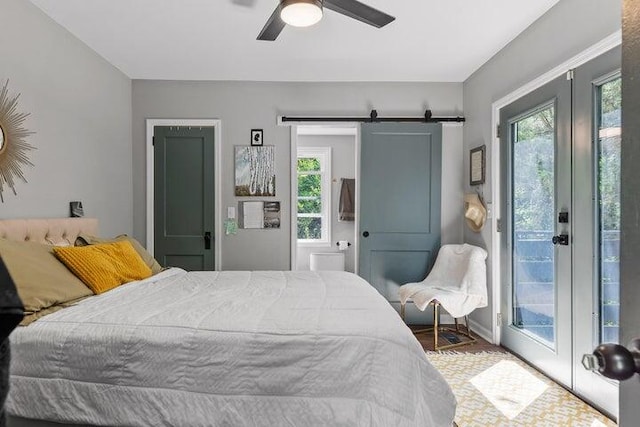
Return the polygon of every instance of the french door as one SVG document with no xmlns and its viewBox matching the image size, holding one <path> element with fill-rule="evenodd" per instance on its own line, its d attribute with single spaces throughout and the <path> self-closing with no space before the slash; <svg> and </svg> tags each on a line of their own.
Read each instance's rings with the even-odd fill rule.
<svg viewBox="0 0 640 427">
<path fill-rule="evenodd" d="M 617 416 L 617 384 L 581 367 L 581 357 L 602 342 L 616 342 L 619 311 L 619 247 L 620 121 L 621 99 L 619 68 L 620 50 L 614 49 L 545 85 L 502 109 L 500 115 L 503 210 L 502 251 L 502 343 L 559 382 L 612 415 Z"/>
<path fill-rule="evenodd" d="M 553 243 L 554 236 L 569 236 L 568 223 L 558 221 L 561 213 L 570 213 L 571 193 L 571 81 L 562 76 L 501 110 L 501 134 L 504 176 L 502 189 L 507 205 L 503 210 L 506 229 L 502 234 L 504 252 L 507 256 L 502 267 L 507 289 L 503 290 L 502 312 L 507 321 L 501 336 L 502 344 L 529 360 L 565 386 L 571 386 L 572 369 L 571 320 L 571 249 L 569 241 Z"/>
</svg>

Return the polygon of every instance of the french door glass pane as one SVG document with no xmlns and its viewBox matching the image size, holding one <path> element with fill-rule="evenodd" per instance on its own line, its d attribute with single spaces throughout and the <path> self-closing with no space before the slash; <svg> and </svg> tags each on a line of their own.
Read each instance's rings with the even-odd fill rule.
<svg viewBox="0 0 640 427">
<path fill-rule="evenodd" d="M 619 309 L 620 305 L 619 278 L 620 232 L 620 155 L 621 133 L 621 79 L 617 78 L 597 87 L 597 112 L 596 123 L 598 123 L 598 157 L 597 161 L 598 191 L 598 219 L 599 273 L 598 277 L 599 293 L 600 342 L 610 342 L 619 343 Z"/>
<path fill-rule="evenodd" d="M 553 349 L 555 341 L 555 305 L 554 250 L 552 239 L 554 233 L 555 191 L 554 171 L 555 167 L 555 109 L 552 104 L 536 110 L 511 125 L 512 143 L 512 231 L 513 253 L 512 257 L 513 309 L 512 325 Z"/>
</svg>

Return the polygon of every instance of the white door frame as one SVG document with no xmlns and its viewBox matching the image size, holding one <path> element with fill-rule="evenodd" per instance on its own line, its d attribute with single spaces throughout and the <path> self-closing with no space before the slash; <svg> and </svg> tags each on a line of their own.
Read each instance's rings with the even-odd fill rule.
<svg viewBox="0 0 640 427">
<path fill-rule="evenodd" d="M 222 229 L 221 212 L 222 198 L 221 173 L 222 167 L 221 158 L 222 160 L 221 120 L 217 119 L 146 119 L 146 126 L 146 247 L 153 256 L 154 252 L 154 155 L 153 141 L 154 127 L 161 126 L 214 127 L 214 189 L 215 193 L 214 226 L 215 233 L 214 238 L 214 266 L 215 270 L 221 270 L 221 253 Z"/>
<path fill-rule="evenodd" d="M 492 275 L 491 280 L 493 292 L 492 311 L 493 320 L 492 324 L 493 334 L 493 343 L 499 345 L 501 341 L 500 328 L 497 320 L 500 313 L 501 299 L 501 268 L 500 264 L 501 258 L 500 236 L 497 225 L 502 216 L 501 204 L 502 196 L 500 192 L 500 141 L 497 135 L 497 128 L 499 124 L 500 110 L 506 106 L 564 74 L 620 45 L 622 41 L 622 32 L 618 30 L 609 36 L 535 79 L 496 101 L 492 105 L 491 169 L 492 173 L 492 204 L 494 212 L 491 219 L 492 229 L 492 247 L 491 251 L 492 261 Z"/>
<path fill-rule="evenodd" d="M 360 136 L 361 134 L 359 122 L 297 122 L 294 124 L 283 123 L 279 115 L 278 120 L 278 125 L 290 127 L 290 139 L 291 195 L 291 216 L 290 269 L 294 270 L 297 265 L 297 227 L 294 226 L 297 216 L 297 161 L 297 150 L 298 126 L 322 126 L 328 128 L 335 126 L 335 129 L 355 129 L 355 144 L 356 156 L 355 172 L 356 182 L 355 189 L 356 195 L 355 200 L 356 208 L 356 212 L 360 212 L 360 143 L 361 145 Z M 354 273 L 358 275 L 359 269 L 358 261 L 359 257 L 359 215 L 356 214 L 354 224 L 355 231 L 354 234 Z M 339 131 L 330 134 L 341 134 Z"/>
</svg>

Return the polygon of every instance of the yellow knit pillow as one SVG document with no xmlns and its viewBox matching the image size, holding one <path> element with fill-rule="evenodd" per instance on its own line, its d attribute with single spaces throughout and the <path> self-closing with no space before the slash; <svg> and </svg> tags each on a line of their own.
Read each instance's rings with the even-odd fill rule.
<svg viewBox="0 0 640 427">
<path fill-rule="evenodd" d="M 57 258 L 61 261 L 96 294 L 105 292 L 125 283 L 150 277 L 152 273 L 150 269 L 135 250 L 129 241 L 120 241 L 112 243 L 91 245 L 82 247 L 55 247 L 54 252 Z"/>
</svg>

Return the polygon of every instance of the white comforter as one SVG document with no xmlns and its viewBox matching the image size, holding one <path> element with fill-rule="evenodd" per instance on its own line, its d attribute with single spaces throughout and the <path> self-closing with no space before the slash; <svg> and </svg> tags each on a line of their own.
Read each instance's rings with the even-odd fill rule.
<svg viewBox="0 0 640 427">
<path fill-rule="evenodd" d="M 189 272 L 174 268 L 144 281 L 134 282 L 50 315 L 12 333 L 11 390 L 6 404 L 10 415 L 55 421 L 125 426 L 451 426 L 455 410 L 455 398 L 441 375 L 431 366 L 419 344 L 390 305 L 370 285 L 353 274 L 341 272 Z"/>
</svg>

